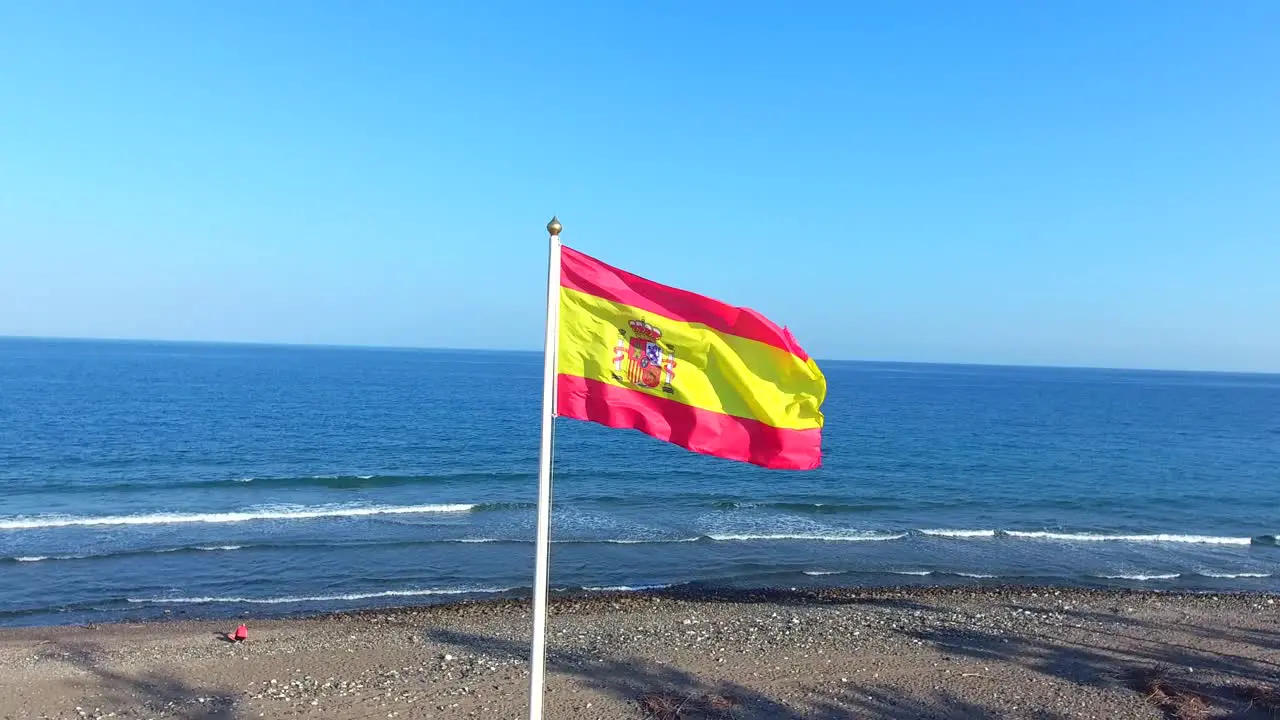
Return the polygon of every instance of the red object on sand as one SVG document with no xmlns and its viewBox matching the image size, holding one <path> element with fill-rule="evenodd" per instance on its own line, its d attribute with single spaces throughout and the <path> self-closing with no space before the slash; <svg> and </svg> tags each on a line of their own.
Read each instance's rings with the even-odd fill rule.
<svg viewBox="0 0 1280 720">
<path fill-rule="evenodd" d="M 247 639 L 248 632 L 247 631 L 247 627 L 245 624 L 241 624 L 236 630 L 234 634 L 234 641 L 243 641 Z"/>
</svg>

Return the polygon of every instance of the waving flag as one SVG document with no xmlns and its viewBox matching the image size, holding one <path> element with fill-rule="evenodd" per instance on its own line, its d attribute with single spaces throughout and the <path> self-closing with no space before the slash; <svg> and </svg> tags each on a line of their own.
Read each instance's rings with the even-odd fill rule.
<svg viewBox="0 0 1280 720">
<path fill-rule="evenodd" d="M 821 407 L 826 391 L 824 375 L 788 331 L 755 312 L 641 278 L 608 265 L 565 246 L 561 250 L 560 294 L 556 354 L 556 415 L 624 429 L 635 429 L 696 452 L 776 469 L 812 470 L 821 464 Z"/>
</svg>

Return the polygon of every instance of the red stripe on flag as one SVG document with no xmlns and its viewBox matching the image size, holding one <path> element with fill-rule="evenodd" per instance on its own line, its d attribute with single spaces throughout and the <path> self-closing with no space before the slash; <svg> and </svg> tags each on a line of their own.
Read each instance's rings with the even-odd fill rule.
<svg viewBox="0 0 1280 720">
<path fill-rule="evenodd" d="M 788 330 L 775 324 L 762 315 L 749 309 L 736 307 L 695 293 L 657 283 L 608 265 L 568 247 L 562 247 L 561 286 L 674 320 L 700 324 L 716 331 L 753 340 L 785 350 L 806 361 L 810 358 Z"/>
<path fill-rule="evenodd" d="M 613 428 L 638 430 L 656 438 L 699 453 L 745 462 L 772 469 L 811 470 L 821 466 L 821 429 L 804 430 L 780 429 L 759 422 L 699 408 L 670 399 L 577 376 L 560 374 L 557 383 L 557 415 L 601 424 Z"/>
</svg>

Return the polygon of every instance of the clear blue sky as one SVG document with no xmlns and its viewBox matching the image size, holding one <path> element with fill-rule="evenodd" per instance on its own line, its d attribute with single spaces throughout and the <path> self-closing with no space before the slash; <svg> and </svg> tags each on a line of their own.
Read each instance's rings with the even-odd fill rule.
<svg viewBox="0 0 1280 720">
<path fill-rule="evenodd" d="M 546 220 L 559 212 L 570 245 L 641 274 L 758 309 L 787 325 L 820 358 L 1280 370 L 1280 2 L 1151 0 L 1046 2 L 487 2 L 0 2 L 0 334 L 535 349 L 541 340 Z"/>
</svg>

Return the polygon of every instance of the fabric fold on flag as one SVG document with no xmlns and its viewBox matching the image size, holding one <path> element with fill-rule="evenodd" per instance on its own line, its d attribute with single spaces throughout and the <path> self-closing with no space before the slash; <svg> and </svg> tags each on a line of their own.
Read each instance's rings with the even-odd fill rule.
<svg viewBox="0 0 1280 720">
<path fill-rule="evenodd" d="M 825 377 L 789 331 L 750 309 L 735 307 L 691 292 L 652 282 L 565 247 L 561 252 L 561 284 L 558 323 L 556 415 L 624 429 L 634 429 L 695 452 L 777 469 L 813 470 L 821 465 L 822 404 L 826 392 Z"/>
</svg>

